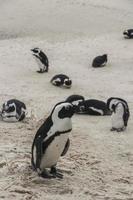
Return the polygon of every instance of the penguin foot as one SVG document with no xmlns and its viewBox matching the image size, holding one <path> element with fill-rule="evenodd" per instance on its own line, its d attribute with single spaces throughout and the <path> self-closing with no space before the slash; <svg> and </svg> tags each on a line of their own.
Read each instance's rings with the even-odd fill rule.
<svg viewBox="0 0 133 200">
<path fill-rule="evenodd" d="M 52 178 L 56 178 L 56 176 L 53 176 L 55 175 L 50 173 L 46 170 L 45 170 L 38 175 L 44 178 L 51 179 Z"/>
<path fill-rule="evenodd" d="M 121 128 L 120 128 L 115 131 L 120 132 L 121 132 L 125 130 L 125 127 Z"/>
<path fill-rule="evenodd" d="M 39 73 L 44 73 L 44 71 L 40 70 L 36 71 Z"/>
<path fill-rule="evenodd" d="M 57 170 L 56 167 L 51 167 L 51 169 L 50 173 L 54 176 L 61 179 L 63 178 L 63 175 L 60 170 Z"/>
<path fill-rule="evenodd" d="M 117 131 L 117 129 L 113 127 L 109 130 L 112 131 Z"/>
</svg>

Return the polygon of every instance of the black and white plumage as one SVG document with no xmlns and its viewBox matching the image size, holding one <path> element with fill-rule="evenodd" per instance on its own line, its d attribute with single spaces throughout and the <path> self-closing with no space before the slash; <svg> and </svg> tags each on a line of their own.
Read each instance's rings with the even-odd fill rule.
<svg viewBox="0 0 133 200">
<path fill-rule="evenodd" d="M 111 119 L 112 123 L 112 126 L 111 131 L 118 131 L 116 132 L 124 131 L 126 129 L 128 121 L 130 114 L 128 105 L 126 101 L 120 98 L 114 97 L 112 97 L 107 100 L 107 104 L 108 108 L 112 111 Z"/>
<path fill-rule="evenodd" d="M 74 94 L 76 95 L 69 95 L 71 96 L 67 97 L 66 102 L 72 103 L 74 105 L 78 105 L 80 101 L 81 102 L 85 100 L 85 99 L 82 95 L 78 95 Z"/>
<path fill-rule="evenodd" d="M 49 178 L 56 177 L 62 178 L 62 174 L 58 173 L 56 169 L 56 165 L 60 156 L 61 156 L 65 155 L 69 147 L 70 143 L 69 137 L 69 133 L 72 129 L 72 125 L 71 118 L 72 117 L 74 113 L 74 109 L 72 104 L 65 102 L 61 102 L 56 105 L 49 116 L 38 130 L 35 136 L 32 146 L 32 160 L 31 158 L 32 167 L 37 171 L 39 175 L 45 178 Z M 45 169 L 50 168 L 50 172 L 49 172 Z"/>
<path fill-rule="evenodd" d="M 39 71 L 36 72 L 41 73 L 48 72 L 49 66 L 49 62 L 48 58 L 44 52 L 39 48 L 35 48 L 30 50 L 33 52 L 34 59 L 35 58 L 37 63 L 39 67 Z"/>
<path fill-rule="evenodd" d="M 103 54 L 105 55 L 98 56 L 93 59 L 92 66 L 95 68 L 102 67 L 106 65 L 107 61 L 107 54 Z"/>
<path fill-rule="evenodd" d="M 127 29 L 129 30 L 125 30 L 123 33 L 124 37 L 129 39 L 133 38 L 133 29 Z"/>
<path fill-rule="evenodd" d="M 16 99 L 13 99 L 9 100 L 3 104 L 2 109 L 1 116 L 3 121 L 10 122 L 16 122 L 21 121 L 25 118 L 26 114 L 26 105 L 22 102 Z"/>
<path fill-rule="evenodd" d="M 76 109 L 75 113 L 83 114 L 96 115 L 111 115 L 111 112 L 107 107 L 106 103 L 103 101 L 98 100 L 94 99 L 88 99 L 90 100 L 86 100 L 81 102 L 80 101 Z"/>
<path fill-rule="evenodd" d="M 51 79 L 51 83 L 56 86 L 61 87 L 62 86 L 66 88 L 70 88 L 72 85 L 72 80 L 66 75 L 62 74 L 58 74 L 56 75 Z"/>
</svg>

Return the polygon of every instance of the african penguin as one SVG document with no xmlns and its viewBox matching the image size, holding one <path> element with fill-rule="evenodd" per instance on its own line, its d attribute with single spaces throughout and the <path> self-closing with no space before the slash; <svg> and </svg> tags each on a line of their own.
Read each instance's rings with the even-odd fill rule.
<svg viewBox="0 0 133 200">
<path fill-rule="evenodd" d="M 88 99 L 90 100 L 85 100 L 81 102 L 79 102 L 75 111 L 75 113 L 83 114 L 96 115 L 111 115 L 111 112 L 107 107 L 106 103 L 103 101 L 98 100 L 94 99 Z"/>
<path fill-rule="evenodd" d="M 41 73 L 48 72 L 49 66 L 49 62 L 47 57 L 45 53 L 44 55 L 44 52 L 39 48 L 35 48 L 30 50 L 33 52 L 34 59 L 35 58 L 37 63 L 38 63 L 39 69 L 40 70 L 36 72 Z"/>
<path fill-rule="evenodd" d="M 101 67 L 105 66 L 107 62 L 107 54 L 103 54 L 105 55 L 95 57 L 93 60 L 92 65 L 94 68 Z"/>
<path fill-rule="evenodd" d="M 51 80 L 51 82 L 53 85 L 61 87 L 61 86 L 66 88 L 70 88 L 72 84 L 72 80 L 66 75 L 62 74 L 58 74 L 54 76 Z"/>
<path fill-rule="evenodd" d="M 69 137 L 69 133 L 72 129 L 72 125 L 71 118 L 73 116 L 74 112 L 73 105 L 67 102 L 61 102 L 57 104 L 56 104 L 51 113 L 38 130 L 34 138 L 32 146 L 32 156 L 31 161 L 33 169 L 38 172 L 38 175 L 47 178 L 58 177 L 62 179 L 63 175 L 57 171 L 56 166 L 58 161 L 60 157 L 61 156 L 65 155 L 69 147 L 70 143 Z M 47 168 L 50 168 L 50 171 L 47 170 Z"/>
<path fill-rule="evenodd" d="M 124 37 L 129 39 L 133 38 L 133 29 L 127 29 L 129 30 L 125 30 L 123 33 Z"/>
<path fill-rule="evenodd" d="M 83 96 L 79 95 L 69 95 L 71 96 L 67 97 L 66 102 L 72 103 L 74 105 L 78 105 L 79 103 L 80 102 L 85 100 Z"/>
<path fill-rule="evenodd" d="M 3 104 L 1 114 L 2 120 L 8 122 L 16 122 L 21 121 L 25 118 L 26 114 L 26 107 L 24 103 L 16 99 L 12 99 L 10 100 L 9 100 Z"/>
<path fill-rule="evenodd" d="M 120 98 L 114 97 L 112 97 L 107 100 L 107 104 L 108 108 L 112 111 L 111 120 L 112 122 L 112 126 L 111 131 L 115 131 L 120 132 L 125 130 L 127 126 L 128 121 L 130 114 L 128 105 L 126 101 Z"/>
</svg>

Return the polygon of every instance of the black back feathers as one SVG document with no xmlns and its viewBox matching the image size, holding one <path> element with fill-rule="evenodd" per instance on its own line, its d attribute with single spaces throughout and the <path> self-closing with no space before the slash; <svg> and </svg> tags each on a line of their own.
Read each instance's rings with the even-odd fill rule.
<svg viewBox="0 0 133 200">
<path fill-rule="evenodd" d="M 107 54 L 103 54 L 105 55 L 95 57 L 92 63 L 92 65 L 94 68 L 101 67 L 105 66 L 105 65 L 107 62 Z"/>
</svg>

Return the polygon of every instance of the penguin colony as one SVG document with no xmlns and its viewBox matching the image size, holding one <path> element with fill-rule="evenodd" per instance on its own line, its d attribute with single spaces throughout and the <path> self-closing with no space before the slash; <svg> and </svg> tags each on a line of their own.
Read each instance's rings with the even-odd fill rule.
<svg viewBox="0 0 133 200">
<path fill-rule="evenodd" d="M 120 132 L 125 130 L 127 126 L 130 115 L 129 108 L 127 102 L 123 99 L 116 97 L 112 97 L 107 100 L 107 102 L 95 99 L 89 99 L 85 100 L 84 96 L 78 95 L 72 95 L 66 98 L 64 102 L 57 103 L 54 107 L 50 114 L 44 122 L 40 127 L 35 135 L 32 145 L 31 152 L 31 163 L 32 167 L 38 174 L 40 176 L 44 178 L 63 178 L 63 174 L 56 168 L 59 158 L 67 153 L 70 145 L 69 134 L 72 129 L 72 124 L 71 119 L 74 114 L 78 114 L 99 115 L 99 116 L 106 115 L 111 115 L 111 120 L 112 126 L 110 130 Z M 27 113 L 25 104 L 19 100 L 15 99 L 12 99 L 5 102 L 2 106 L 1 110 L 0 115 L 3 121 L 8 122 L 16 122 L 21 121 L 25 118 Z M 49 61 L 46 55 L 39 47 L 31 49 L 31 50 L 35 59 L 38 64 L 39 70 L 36 72 L 41 73 L 48 72 L 49 68 Z M 68 76 L 64 74 L 58 74 L 53 77 L 50 81 L 53 85 L 60 87 L 71 88 L 72 84 L 72 80 Z M 97 68 L 105 66 L 107 62 L 107 54 L 103 54 L 105 55 L 95 57 L 92 63 L 93 68 Z M 133 29 L 129 29 L 123 32 L 123 34 L 125 37 L 130 39 L 133 38 Z"/>
</svg>

